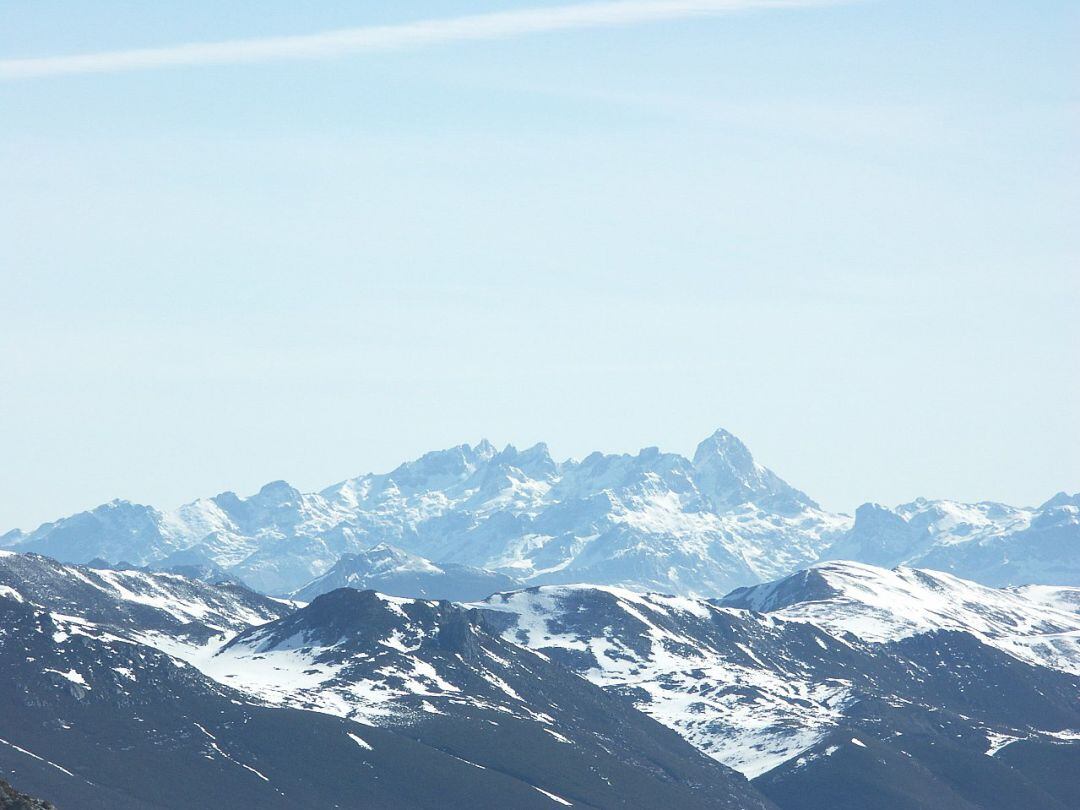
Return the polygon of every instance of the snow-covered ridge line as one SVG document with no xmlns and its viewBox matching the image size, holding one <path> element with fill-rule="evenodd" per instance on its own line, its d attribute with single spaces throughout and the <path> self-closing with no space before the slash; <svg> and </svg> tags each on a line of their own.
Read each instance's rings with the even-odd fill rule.
<svg viewBox="0 0 1080 810">
<path fill-rule="evenodd" d="M 702 750 L 753 779 L 806 752 L 844 724 L 847 706 L 877 689 L 868 664 L 879 656 L 890 662 L 897 640 L 944 631 L 959 631 L 1018 660 L 1066 673 L 1080 674 L 1080 614 L 1054 610 L 1014 592 L 983 587 L 939 572 L 899 569 L 892 571 L 854 563 L 827 563 L 781 581 L 738 592 L 723 600 L 704 600 L 585 585 L 545 586 L 495 595 L 475 605 L 514 617 L 503 637 L 567 664 L 597 685 L 633 696 L 638 708 L 673 729 Z M 911 673 L 907 663 L 897 671 Z"/>
<path fill-rule="evenodd" d="M 1080 675 L 1080 613 L 1068 610 L 1068 600 L 1080 594 L 1080 588 L 1037 588 L 1003 589 L 987 587 L 938 571 L 900 567 L 891 570 L 849 561 L 821 563 L 781 580 L 740 589 L 717 601 L 719 605 L 765 612 L 777 618 L 811 622 L 837 636 L 849 633 L 867 642 L 883 643 L 938 630 L 961 630 L 1021 660 Z"/>
<path fill-rule="evenodd" d="M 851 722 L 850 707 L 870 701 L 917 711 L 937 656 L 953 642 L 942 631 L 958 632 L 992 655 L 1038 665 L 1019 669 L 1077 673 L 1080 615 L 1044 604 L 1068 599 L 1070 589 L 1039 589 L 1031 599 L 1022 591 L 987 588 L 937 572 L 833 562 L 714 601 L 584 584 L 538 586 L 501 593 L 465 606 L 343 588 L 322 596 L 297 612 L 260 596 L 232 626 L 221 622 L 216 604 L 238 598 L 239 588 L 138 572 L 93 571 L 31 555 L 8 555 L 0 563 L 0 607 L 16 611 L 36 604 L 49 611 L 51 639 L 61 653 L 78 650 L 82 636 L 124 646 L 146 645 L 188 663 L 213 680 L 263 705 L 301 708 L 384 727 L 476 712 L 537 724 L 558 744 L 575 744 L 574 722 L 550 684 L 560 664 L 605 690 L 628 697 L 637 708 L 678 733 L 699 750 L 753 778 L 810 755 Z M 104 675 L 112 689 L 140 677 L 130 666 L 86 666 L 64 657 L 44 670 L 54 682 L 97 695 Z M 987 730 L 988 752 L 1002 733 L 1011 739 L 1044 738 L 1053 726 L 1036 717 L 1030 724 L 973 724 Z M 162 596 L 151 588 L 175 587 L 185 600 L 173 613 L 155 603 Z M 929 648 L 901 648 L 897 640 L 921 638 Z M 264 616 L 257 611 L 267 604 L 280 613 Z M 203 623 L 181 621 L 199 615 Z"/>
<path fill-rule="evenodd" d="M 63 623 L 75 622 L 106 627 L 118 634 L 142 632 L 149 628 L 170 634 L 192 636 L 235 633 L 252 625 L 267 622 L 291 612 L 292 608 L 232 583 L 212 584 L 173 574 L 128 570 L 107 570 L 62 563 L 40 555 L 14 553 L 0 557 L 0 595 L 40 606 L 53 606 L 53 616 Z M 84 613 L 80 616 L 67 615 L 77 608 Z"/>
<path fill-rule="evenodd" d="M 754 460 L 746 446 L 722 429 L 700 443 L 692 459 L 648 447 L 635 455 L 592 454 L 580 461 L 555 461 L 542 443 L 521 451 L 510 445 L 499 451 L 487 441 L 429 453 L 386 474 L 369 474 L 341 482 L 316 493 L 303 493 L 278 480 L 246 499 L 227 492 L 166 512 L 119 500 L 28 532 L 11 532 L 0 538 L 0 545 L 82 563 L 96 557 L 139 565 L 215 565 L 266 593 L 284 595 L 327 573 L 340 558 L 386 543 L 426 561 L 424 565 L 444 569 L 449 563 L 491 571 L 531 583 L 584 580 L 654 590 L 715 595 L 741 583 L 774 576 L 810 562 L 851 524 L 848 517 L 833 515 Z"/>
<path fill-rule="evenodd" d="M 487 574 L 536 585 L 584 581 L 651 591 L 715 597 L 734 588 L 779 578 L 824 559 L 852 559 L 885 567 L 903 565 L 941 570 L 991 585 L 1080 585 L 1080 495 L 1058 494 L 1037 508 L 921 499 L 891 509 L 874 504 L 860 506 L 855 518 L 829 512 L 761 465 L 738 438 L 721 429 L 700 443 L 692 458 L 647 447 L 634 455 L 594 453 L 581 460 L 555 461 L 542 443 L 522 451 L 510 445 L 498 451 L 489 441 L 429 453 L 388 473 L 357 476 L 314 493 L 302 493 L 281 480 L 245 499 L 229 491 L 166 511 L 118 500 L 25 533 L 16 530 L 0 537 L 0 547 L 36 552 L 80 564 L 99 556 L 108 562 L 159 567 L 190 566 L 236 577 L 264 593 L 286 596 L 325 576 L 332 586 L 342 558 L 393 548 L 382 569 L 368 559 L 358 577 L 442 578 L 442 585 Z M 457 598 L 472 599 L 472 594 L 449 591 Z"/>
</svg>

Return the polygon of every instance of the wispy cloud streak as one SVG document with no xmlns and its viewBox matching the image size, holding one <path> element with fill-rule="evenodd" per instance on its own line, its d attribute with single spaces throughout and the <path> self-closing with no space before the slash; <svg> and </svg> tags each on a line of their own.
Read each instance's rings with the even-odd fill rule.
<svg viewBox="0 0 1080 810">
<path fill-rule="evenodd" d="M 493 40 L 533 34 L 585 28 L 617 26 L 753 10 L 833 5 L 843 0 L 622 0 L 490 13 L 398 24 L 342 29 L 317 34 L 215 42 L 65 56 L 0 60 L 0 79 L 22 79 L 70 74 L 105 73 L 175 67 L 251 63 L 268 61 L 326 59 L 354 53 L 394 50 L 461 41 Z"/>
</svg>

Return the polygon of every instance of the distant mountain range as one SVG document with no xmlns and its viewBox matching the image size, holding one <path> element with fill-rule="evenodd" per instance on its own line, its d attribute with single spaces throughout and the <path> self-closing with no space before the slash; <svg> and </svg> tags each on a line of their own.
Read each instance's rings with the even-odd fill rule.
<svg viewBox="0 0 1080 810">
<path fill-rule="evenodd" d="M 550 585 L 500 593 L 468 605 L 337 588 L 299 609 L 232 583 L 213 584 L 175 574 L 90 569 L 30 554 L 0 553 L 0 774 L 63 808 L 375 808 L 516 807 L 844 809 L 1070 808 L 1080 797 L 1080 588 L 1042 586 L 997 590 L 933 571 L 830 562 L 714 600 L 636 592 L 612 586 Z"/>
<path fill-rule="evenodd" d="M 1051 584 L 1080 584 L 1080 493 L 1071 495 L 1061 492 L 1037 508 L 1019 508 L 992 502 L 970 504 L 920 499 L 892 510 L 873 503 L 859 507 L 853 528 L 824 553 L 826 559 L 852 559 L 883 566 L 908 565 L 947 571 L 988 585 Z"/>
<path fill-rule="evenodd" d="M 510 446 L 500 451 L 485 441 L 427 454 L 386 474 L 370 474 L 342 482 L 317 493 L 302 493 L 283 482 L 272 482 L 247 499 L 228 492 L 166 512 L 120 500 L 23 532 L 16 529 L 0 537 L 0 546 L 78 563 L 100 560 L 163 569 L 187 566 L 234 576 L 261 592 L 282 595 L 299 590 L 309 596 L 343 583 L 411 594 L 477 599 L 488 577 L 495 591 L 519 582 L 531 585 L 585 582 L 686 595 L 718 596 L 732 589 L 774 579 L 824 559 L 850 559 L 888 567 L 902 564 L 938 569 L 991 585 L 1080 584 L 1080 495 L 1059 494 L 1037 508 L 920 500 L 892 509 L 867 503 L 852 518 L 830 512 L 759 464 L 737 438 L 721 429 L 701 443 L 691 459 L 649 448 L 634 455 L 593 454 L 580 461 L 554 461 L 543 443 L 522 451 Z M 372 572 L 374 548 L 409 560 Z"/>
</svg>

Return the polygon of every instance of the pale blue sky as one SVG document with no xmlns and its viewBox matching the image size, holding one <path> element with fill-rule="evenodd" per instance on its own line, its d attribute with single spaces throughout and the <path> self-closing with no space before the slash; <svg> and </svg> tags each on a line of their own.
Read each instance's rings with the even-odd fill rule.
<svg viewBox="0 0 1080 810">
<path fill-rule="evenodd" d="M 118 496 L 166 507 L 228 488 L 246 495 L 274 477 L 311 489 L 437 448 L 486 437 L 523 446 L 544 439 L 560 457 L 654 445 L 684 453 L 719 425 L 743 437 L 760 460 L 831 508 L 849 511 L 866 499 L 894 504 L 920 495 L 1032 503 L 1080 485 L 1080 156 L 1080 6 L 1072 2 L 904 2 L 882 0 L 440 44 L 325 59 L 0 80 L 0 532 L 72 512 Z M 148 3 L 17 0 L 0 5 L 0 60 L 318 32 L 557 3 L 305 1 Z"/>
</svg>

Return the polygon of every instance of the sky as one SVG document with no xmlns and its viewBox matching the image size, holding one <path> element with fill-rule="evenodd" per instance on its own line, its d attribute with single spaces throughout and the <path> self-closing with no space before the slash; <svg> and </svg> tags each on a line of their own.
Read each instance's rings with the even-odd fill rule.
<svg viewBox="0 0 1080 810">
<path fill-rule="evenodd" d="M 651 447 L 686 453 L 719 426 L 743 438 L 758 459 L 829 508 L 850 512 L 865 500 L 896 504 L 921 496 L 1036 504 L 1080 485 L 1080 11 L 1075 2 L 639 2 L 585 6 L 568 2 L 219 2 L 150 3 L 14 0 L 0 6 L 0 527 L 29 527 L 118 497 L 166 508 L 227 489 L 245 495 L 278 478 L 307 490 L 481 437 L 522 447 L 545 440 L 557 458 Z"/>
</svg>

